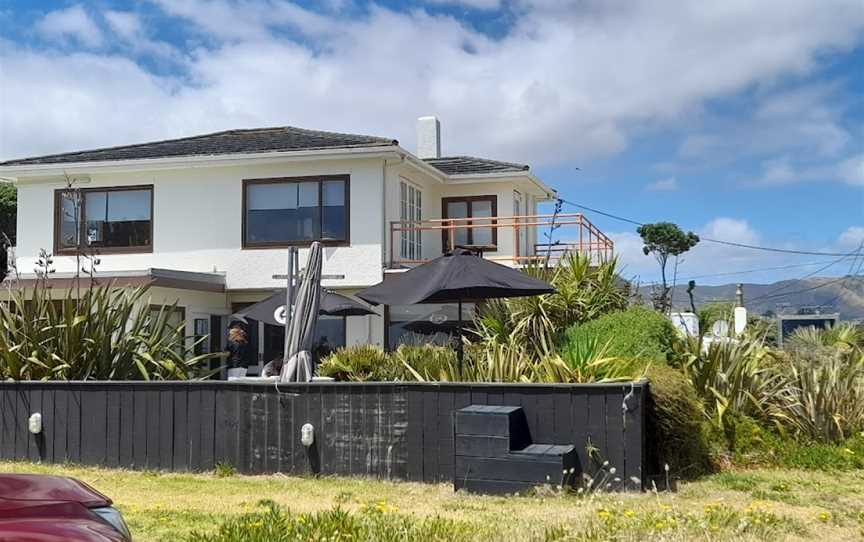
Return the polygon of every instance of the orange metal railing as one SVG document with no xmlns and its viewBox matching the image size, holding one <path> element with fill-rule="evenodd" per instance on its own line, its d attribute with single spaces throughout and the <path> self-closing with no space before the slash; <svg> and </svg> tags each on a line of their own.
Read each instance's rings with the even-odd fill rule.
<svg viewBox="0 0 864 542">
<path fill-rule="evenodd" d="M 426 262 L 454 246 L 464 246 L 483 252 L 485 258 L 515 265 L 543 262 L 549 260 L 556 261 L 569 252 L 578 252 L 589 255 L 596 262 L 605 261 L 613 256 L 614 242 L 580 213 L 551 215 L 534 215 L 436 219 L 416 221 L 392 221 L 390 225 L 389 258 L 391 269 Z M 467 237 L 467 231 L 483 231 L 493 242 L 486 244 L 460 244 L 456 234 L 462 232 L 461 238 Z M 403 241 L 412 234 L 423 239 L 421 246 L 419 258 L 415 250 L 403 250 Z M 552 230 L 553 234 L 566 226 L 568 241 L 550 241 L 544 237 Z M 512 231 L 512 240 L 502 243 L 502 231 Z M 440 253 L 436 249 L 440 247 L 432 236 L 441 235 Z M 545 238 L 544 242 L 528 241 L 524 239 L 536 239 L 538 235 Z M 428 240 L 434 240 L 435 249 L 429 246 Z M 404 252 L 415 252 L 412 256 Z"/>
</svg>

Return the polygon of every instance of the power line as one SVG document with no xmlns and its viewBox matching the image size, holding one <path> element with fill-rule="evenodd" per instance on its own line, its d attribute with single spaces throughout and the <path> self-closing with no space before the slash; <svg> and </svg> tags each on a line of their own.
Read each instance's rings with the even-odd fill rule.
<svg viewBox="0 0 864 542">
<path fill-rule="evenodd" d="M 813 262 L 780 266 L 756 268 L 751 269 L 717 273 L 679 277 L 682 280 L 688 280 L 723 276 L 744 274 L 761 272 L 766 271 L 780 270 L 805 267 L 816 265 L 820 265 L 827 262 L 821 261 L 817 262 Z"/>
<path fill-rule="evenodd" d="M 840 256 L 845 257 L 854 256 L 856 253 L 835 253 L 825 252 L 805 251 L 785 249 L 781 249 L 772 247 L 766 247 L 746 244 L 726 241 L 700 237 L 700 240 L 708 242 L 743 248 L 780 253 L 802 255 L 827 256 L 837 257 Z"/>
<path fill-rule="evenodd" d="M 602 211 L 566 200 L 561 198 L 559 198 L 562 202 L 578 208 L 586 210 L 621 221 L 629 223 L 634 225 L 641 226 L 645 224 L 639 222 Z"/>
<path fill-rule="evenodd" d="M 820 268 L 801 277 L 797 280 L 803 280 L 812 277 L 833 266 L 841 262 L 848 257 L 844 256 L 835 260 Z M 749 301 L 756 301 L 762 299 L 769 299 L 774 297 L 778 297 L 778 295 L 771 295 L 789 288 L 793 283 L 791 283 L 769 291 L 759 296 L 754 297 Z M 856 258 L 860 253 L 864 243 L 861 244 L 855 254 Z M 789 294 L 781 294 L 785 296 Z M 808 291 L 807 289 L 802 291 Z"/>
<path fill-rule="evenodd" d="M 825 287 L 848 279 L 849 278 L 844 276 L 815 286 L 795 291 L 778 294 L 767 296 L 759 296 L 755 298 L 750 299 L 749 302 L 755 301 L 759 299 L 770 299 L 784 297 L 798 294 L 803 293 Z"/>
<path fill-rule="evenodd" d="M 761 246 L 702 237 L 700 235 L 700 240 L 702 241 L 748 249 L 787 254 L 821 256 L 838 257 L 842 256 L 846 257 L 855 255 L 857 253 L 844 253 L 822 252 L 795 250 Z M 562 202 L 575 207 L 592 212 L 617 220 L 639 226 L 645 225 L 640 222 L 569 201 L 562 198 Z"/>
<path fill-rule="evenodd" d="M 857 258 L 853 258 L 852 264 L 850 266 L 849 275 L 846 276 L 842 284 L 842 290 L 824 305 L 833 306 L 838 301 L 845 291 L 851 291 L 849 287 L 846 279 L 859 276 L 864 266 L 864 255 L 861 255 L 860 264 L 859 262 L 856 270 L 855 267 Z M 864 242 L 863 240 L 860 246 L 859 244 L 859 253 L 864 247 Z"/>
</svg>

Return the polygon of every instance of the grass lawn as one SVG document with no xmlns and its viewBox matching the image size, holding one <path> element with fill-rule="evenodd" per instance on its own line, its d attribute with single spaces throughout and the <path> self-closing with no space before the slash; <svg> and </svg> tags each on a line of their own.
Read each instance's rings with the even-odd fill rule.
<svg viewBox="0 0 864 542">
<path fill-rule="evenodd" d="M 530 497 L 491 497 L 454 494 L 450 485 L 395 483 L 349 478 L 301 478 L 278 475 L 217 477 L 213 475 L 144 472 L 10 462 L 0 462 L 0 471 L 48 473 L 77 477 L 111 496 L 125 516 L 137 541 L 181 540 L 192 531 L 215 532 L 219 524 L 228 517 L 257 510 L 259 499 L 271 499 L 295 513 L 322 511 L 337 506 L 358 513 L 373 508 L 386 514 L 405 515 L 415 518 L 438 516 L 455 521 L 452 542 L 463 540 L 799 540 L 861 540 L 864 536 L 864 471 L 830 473 L 765 469 L 721 473 L 693 483 L 681 484 L 677 494 L 612 494 L 584 497 L 550 492 Z"/>
</svg>

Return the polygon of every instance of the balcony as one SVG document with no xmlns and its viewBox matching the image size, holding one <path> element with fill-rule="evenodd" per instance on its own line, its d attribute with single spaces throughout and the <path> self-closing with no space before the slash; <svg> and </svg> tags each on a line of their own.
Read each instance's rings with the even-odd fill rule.
<svg viewBox="0 0 864 542">
<path fill-rule="evenodd" d="M 434 219 L 415 221 L 390 221 L 389 253 L 391 269 L 410 267 L 430 260 L 454 247 L 462 247 L 481 252 L 484 258 L 508 265 L 517 266 L 557 261 L 568 253 L 582 253 L 588 255 L 593 262 L 600 263 L 613 257 L 614 242 L 580 213 L 571 214 L 510 216 Z M 568 240 L 553 240 L 564 235 Z M 537 242 L 541 237 L 546 242 Z M 553 239 L 549 241 L 550 233 Z"/>
</svg>

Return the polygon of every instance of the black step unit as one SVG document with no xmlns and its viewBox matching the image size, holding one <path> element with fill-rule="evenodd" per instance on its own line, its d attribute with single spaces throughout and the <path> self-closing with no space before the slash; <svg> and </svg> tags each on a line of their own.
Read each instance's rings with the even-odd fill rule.
<svg viewBox="0 0 864 542">
<path fill-rule="evenodd" d="M 533 444 L 525 415 L 521 407 L 509 406 L 472 405 L 454 412 L 454 490 L 464 489 L 473 493 L 504 494 L 524 492 L 541 485 L 564 486 L 574 486 L 581 474 L 575 449 L 573 445 Z"/>
</svg>

